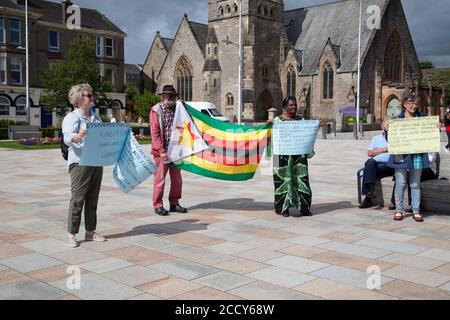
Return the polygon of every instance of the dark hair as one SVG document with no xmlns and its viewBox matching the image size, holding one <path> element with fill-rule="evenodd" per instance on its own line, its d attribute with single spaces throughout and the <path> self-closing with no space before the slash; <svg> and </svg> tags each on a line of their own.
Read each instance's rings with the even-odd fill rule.
<svg viewBox="0 0 450 320">
<path fill-rule="evenodd" d="M 420 103 L 421 100 L 420 97 L 413 94 L 409 94 L 411 95 L 407 95 L 404 97 L 402 106 L 404 106 L 407 102 L 412 101 L 416 103 Z"/>
<path fill-rule="evenodd" d="M 285 109 L 288 105 L 289 101 L 295 101 L 295 103 L 297 99 L 295 97 L 291 96 L 288 96 L 284 98 L 282 104 L 283 109 Z"/>
</svg>

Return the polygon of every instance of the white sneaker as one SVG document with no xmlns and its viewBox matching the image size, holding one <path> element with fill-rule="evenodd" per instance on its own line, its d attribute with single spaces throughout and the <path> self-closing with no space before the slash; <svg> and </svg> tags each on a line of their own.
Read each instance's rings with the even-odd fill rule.
<svg viewBox="0 0 450 320">
<path fill-rule="evenodd" d="M 444 148 L 445 153 L 449 153 L 449 149 L 445 147 Z"/>
<path fill-rule="evenodd" d="M 79 244 L 77 240 L 75 235 L 71 235 L 70 233 L 68 240 L 68 246 L 71 248 L 75 248 L 79 246 Z"/>
<path fill-rule="evenodd" d="M 93 232 L 86 232 L 85 237 L 85 241 L 87 241 L 104 242 L 108 240 L 104 237 L 100 235 L 96 232 L 95 231 Z"/>
</svg>

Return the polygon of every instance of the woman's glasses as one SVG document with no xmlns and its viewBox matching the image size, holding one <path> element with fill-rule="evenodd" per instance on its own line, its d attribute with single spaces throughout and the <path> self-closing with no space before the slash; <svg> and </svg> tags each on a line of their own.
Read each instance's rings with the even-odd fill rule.
<svg viewBox="0 0 450 320">
<path fill-rule="evenodd" d="M 90 99 L 94 97 L 94 95 L 92 94 L 85 94 L 82 96 L 87 97 Z"/>
</svg>

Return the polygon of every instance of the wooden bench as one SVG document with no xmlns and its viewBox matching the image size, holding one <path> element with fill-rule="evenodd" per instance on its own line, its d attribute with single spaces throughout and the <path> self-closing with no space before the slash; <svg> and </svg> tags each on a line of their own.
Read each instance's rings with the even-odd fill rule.
<svg viewBox="0 0 450 320">
<path fill-rule="evenodd" d="M 9 139 L 14 140 L 24 139 L 35 138 L 42 138 L 42 132 L 39 131 L 39 127 L 38 126 L 16 125 L 12 125 L 14 126 L 9 126 L 8 135 Z"/>
</svg>

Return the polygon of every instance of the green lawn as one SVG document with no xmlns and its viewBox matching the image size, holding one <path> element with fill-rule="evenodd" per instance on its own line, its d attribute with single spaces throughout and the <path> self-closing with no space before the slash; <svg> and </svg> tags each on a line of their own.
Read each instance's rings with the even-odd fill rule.
<svg viewBox="0 0 450 320">
<path fill-rule="evenodd" d="M 54 149 L 58 149 L 60 148 L 60 144 L 37 145 L 25 146 L 27 145 L 22 145 L 17 141 L 0 141 L 0 148 L 4 148 L 20 150 L 37 150 Z M 151 141 L 140 141 L 141 146 L 142 145 L 146 145 L 151 144 Z"/>
</svg>

